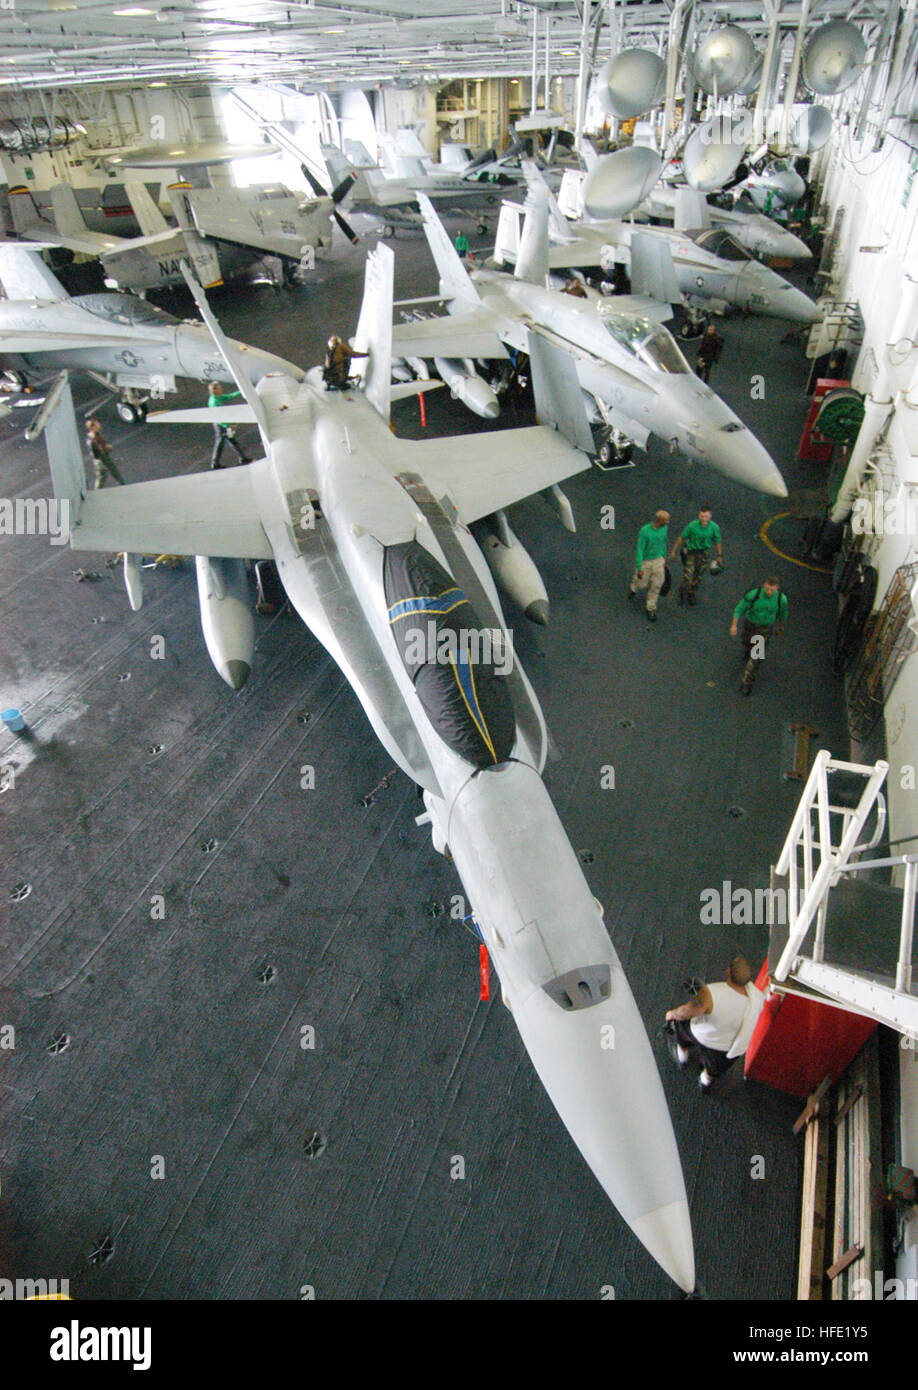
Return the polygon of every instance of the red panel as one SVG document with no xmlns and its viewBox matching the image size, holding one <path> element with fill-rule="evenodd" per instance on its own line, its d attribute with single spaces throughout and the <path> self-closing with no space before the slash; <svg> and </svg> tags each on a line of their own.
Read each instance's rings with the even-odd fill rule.
<svg viewBox="0 0 918 1390">
<path fill-rule="evenodd" d="M 850 380 L 819 378 L 817 382 L 811 401 L 798 451 L 798 458 L 804 461 L 821 462 L 829 462 L 835 442 L 823 438 L 814 429 L 815 422 L 824 397 L 831 391 L 851 385 Z"/>
<path fill-rule="evenodd" d="M 838 1078 L 877 1026 L 875 1021 L 800 995 L 788 994 L 774 997 L 766 1002 L 745 1057 L 745 1074 L 753 1079 L 802 1098 L 807 1097 L 824 1077 Z M 768 977 L 766 960 L 755 983 L 760 988 L 767 988 Z"/>
</svg>

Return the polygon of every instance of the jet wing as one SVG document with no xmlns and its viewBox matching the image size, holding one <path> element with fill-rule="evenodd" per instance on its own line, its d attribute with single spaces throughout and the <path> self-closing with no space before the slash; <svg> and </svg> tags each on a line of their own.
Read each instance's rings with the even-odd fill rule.
<svg viewBox="0 0 918 1390">
<path fill-rule="evenodd" d="M 665 239 L 645 232 L 633 231 L 630 244 L 630 277 L 632 290 L 638 295 L 647 295 L 655 299 L 670 303 L 681 303 L 681 294 L 676 278 L 669 244 Z"/>
<path fill-rule="evenodd" d="M 461 358 L 507 358 L 507 353 L 494 328 L 495 318 L 492 312 L 485 308 L 477 308 L 464 313 L 404 323 L 393 327 L 392 343 L 393 353 L 398 356 Z"/>
<path fill-rule="evenodd" d="M 207 555 L 213 557 L 269 559 L 274 555 L 258 516 L 256 493 L 264 484 L 265 460 L 248 465 L 90 492 L 83 500 L 79 520 L 70 533 L 74 550 L 124 551 L 137 554 Z"/>
<path fill-rule="evenodd" d="M 55 352 L 69 350 L 104 348 L 112 347 L 121 348 L 145 345 L 162 346 L 162 339 L 153 339 L 136 336 L 109 336 L 102 334 L 31 331 L 5 329 L 0 331 L 0 349 L 11 352 L 26 353 Z"/>
<path fill-rule="evenodd" d="M 440 498 L 447 491 L 455 502 L 461 521 L 466 524 L 493 513 L 590 467 L 590 459 L 569 444 L 562 434 L 545 426 L 500 431 L 499 446 L 475 451 L 470 436 L 457 436 L 418 442 L 401 441 L 404 450 L 411 450 L 411 470 L 420 474 L 433 495 Z"/>
</svg>

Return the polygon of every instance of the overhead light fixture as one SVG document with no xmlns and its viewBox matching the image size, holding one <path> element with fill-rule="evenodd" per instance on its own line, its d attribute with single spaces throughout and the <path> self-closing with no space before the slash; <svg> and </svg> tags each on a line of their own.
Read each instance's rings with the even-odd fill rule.
<svg viewBox="0 0 918 1390">
<path fill-rule="evenodd" d="M 112 10 L 114 15 L 124 17 L 142 17 L 153 16 L 155 12 L 149 9 L 138 7 L 129 7 L 125 8 Z"/>
<path fill-rule="evenodd" d="M 147 85 L 152 88 L 162 88 L 168 85 L 165 81 L 152 81 Z"/>
</svg>

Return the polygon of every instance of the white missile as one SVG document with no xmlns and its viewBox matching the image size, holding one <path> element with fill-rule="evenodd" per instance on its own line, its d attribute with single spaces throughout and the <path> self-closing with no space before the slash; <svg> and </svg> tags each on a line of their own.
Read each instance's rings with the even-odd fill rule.
<svg viewBox="0 0 918 1390">
<path fill-rule="evenodd" d="M 459 360 L 436 357 L 433 361 L 437 371 L 450 391 L 453 398 L 461 401 L 474 413 L 484 419 L 496 419 L 499 413 L 499 403 L 496 395 L 489 385 L 476 373 L 471 365 Z"/>
<path fill-rule="evenodd" d="M 136 612 L 141 609 L 143 597 L 142 556 L 125 552 L 123 557 L 124 565 L 124 579 L 131 609 Z"/>
<path fill-rule="evenodd" d="M 536 565 L 527 551 L 510 527 L 504 514 L 499 511 L 497 518 L 500 535 L 489 533 L 482 544 L 485 557 L 497 584 L 523 611 L 526 617 L 540 625 L 547 625 L 549 616 L 548 595 Z"/>
<path fill-rule="evenodd" d="M 576 524 L 570 500 L 559 485 L 555 484 L 541 493 L 546 502 L 556 511 L 565 529 L 572 533 L 576 533 Z"/>
<path fill-rule="evenodd" d="M 202 628 L 206 646 L 212 662 L 221 678 L 235 690 L 240 689 L 249 676 L 254 656 L 255 632 L 251 601 L 248 591 L 244 561 L 236 559 L 217 559 L 204 556 L 195 557 Z"/>
</svg>

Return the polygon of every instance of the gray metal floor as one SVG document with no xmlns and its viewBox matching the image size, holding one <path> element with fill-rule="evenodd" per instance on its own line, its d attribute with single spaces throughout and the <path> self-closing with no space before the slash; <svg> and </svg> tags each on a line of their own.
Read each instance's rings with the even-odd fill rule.
<svg viewBox="0 0 918 1390">
<path fill-rule="evenodd" d="M 132 615 L 118 572 L 37 538 L 0 537 L 1 698 L 26 710 L 34 739 L 0 735 L 0 761 L 17 763 L 15 788 L 1 797 L 3 857 L 0 1022 L 15 1025 L 16 1050 L 0 1052 L 0 1276 L 69 1277 L 76 1298 L 297 1298 L 308 1284 L 319 1298 L 595 1298 L 610 1284 L 619 1299 L 679 1296 L 612 1209 L 552 1110 L 500 1000 L 478 1002 L 476 941 L 448 916 L 458 880 L 415 823 L 416 791 L 390 764 L 338 669 L 294 616 L 260 617 L 257 661 L 248 687 L 234 696 L 210 667 L 200 633 L 193 568 L 149 574 L 143 610 Z M 580 529 L 570 537 L 538 499 L 514 509 L 514 525 L 540 567 L 553 604 L 550 629 L 534 630 L 507 604 L 519 653 L 540 697 L 559 752 L 546 780 L 597 897 L 652 1035 L 693 971 L 715 980 L 737 948 L 764 959 L 767 929 L 700 925 L 699 893 L 722 882 L 764 887 L 798 794 L 781 776 L 785 725 L 803 718 L 822 732 L 816 744 L 847 754 L 841 692 L 828 667 L 835 599 L 827 577 L 774 559 L 758 538 L 763 518 L 783 509 L 655 446 L 630 472 L 583 474 L 567 486 Z M 655 1038 L 691 1201 L 701 1293 L 715 1299 L 792 1298 L 799 1150 L 789 1131 L 798 1101 L 736 1078 L 709 1098 L 675 1071 Z M 814 483 L 794 457 L 805 410 L 806 362 L 776 321 L 733 318 L 722 327 L 728 346 L 711 382 L 770 447 L 793 487 Z M 212 298 L 226 330 L 310 365 L 330 331 L 352 332 L 362 287 L 362 251 L 340 245 L 303 290 L 226 289 Z M 662 504 L 681 526 L 709 499 L 723 527 L 728 573 L 705 582 L 695 611 L 664 601 L 655 628 L 625 598 L 636 529 Z M 777 567 L 792 615 L 749 701 L 737 694 L 738 660 L 725 631 L 738 595 Z M 107 404 L 101 418 L 127 479 L 137 481 L 206 465 L 210 429 L 122 426 Z M 5 420 L 0 426 L 5 495 L 48 495 L 46 458 Z M 436 278 L 421 236 L 397 238 L 396 294 L 433 293 Z M 443 391 L 427 396 L 428 429 L 479 427 Z M 802 526 L 788 518 L 771 535 L 791 551 Z M 401 432 L 418 433 L 416 401 L 397 411 Z M 765 374 L 765 400 L 750 400 L 750 375 Z M 299 790 L 302 765 L 316 768 L 316 790 Z M 602 504 L 615 505 L 616 530 L 600 529 Z M 466 1179 L 450 1180 L 450 1156 L 465 1157 Z M 166 637 L 165 660 L 149 659 L 152 635 Z M 600 790 L 601 766 L 613 764 L 616 790 Z M 98 583 L 73 580 L 78 564 L 103 574 Z M 164 896 L 165 920 L 151 920 L 151 898 Z M 312 1160 L 305 1154 L 316 1132 L 328 1146 Z M 303 1026 L 315 1028 L 315 1049 L 300 1047 Z M 765 1179 L 751 1178 L 753 1156 L 764 1157 Z M 203 399 L 203 388 L 187 386 L 179 400 Z"/>
</svg>

